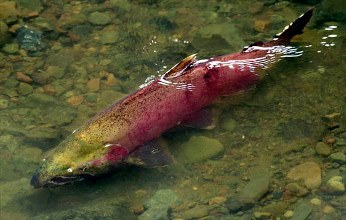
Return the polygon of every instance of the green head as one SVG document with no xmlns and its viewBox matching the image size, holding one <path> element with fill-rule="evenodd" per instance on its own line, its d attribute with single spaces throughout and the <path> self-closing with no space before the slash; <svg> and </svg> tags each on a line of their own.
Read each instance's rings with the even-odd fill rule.
<svg viewBox="0 0 346 220">
<path fill-rule="evenodd" d="M 127 149 L 117 144 L 101 143 L 96 137 L 94 140 L 84 138 L 83 135 L 77 132 L 79 134 L 73 134 L 63 141 L 44 158 L 42 164 L 31 180 L 31 185 L 35 188 L 46 187 L 54 187 L 70 183 L 84 180 L 84 179 L 100 175 L 106 173 L 111 168 L 120 163 L 128 154 Z"/>
</svg>

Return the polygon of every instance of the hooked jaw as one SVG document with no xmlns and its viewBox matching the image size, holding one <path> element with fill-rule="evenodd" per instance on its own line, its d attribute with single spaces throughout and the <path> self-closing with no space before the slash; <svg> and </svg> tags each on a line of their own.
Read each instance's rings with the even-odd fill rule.
<svg viewBox="0 0 346 220">
<path fill-rule="evenodd" d="M 84 180 L 94 176 L 93 174 L 84 172 L 83 173 L 76 171 L 78 172 L 72 172 L 72 169 L 67 169 L 63 167 L 65 166 L 59 166 L 53 163 L 47 164 L 47 160 L 44 160 L 44 162 L 40 168 L 35 172 L 31 179 L 30 183 L 35 189 L 40 188 L 51 188 L 75 182 L 83 181 Z"/>
<path fill-rule="evenodd" d="M 105 173 L 110 169 L 117 166 L 128 154 L 128 150 L 125 148 L 117 144 L 109 144 L 99 152 L 100 157 L 95 157 L 94 154 L 77 156 L 72 158 L 65 157 L 69 153 L 58 153 L 54 154 L 49 158 L 44 159 L 42 165 L 36 172 L 33 176 L 30 183 L 34 188 L 51 188 L 72 183 L 74 182 L 78 182 L 97 176 L 101 175 Z"/>
<path fill-rule="evenodd" d="M 31 179 L 30 183 L 35 189 L 40 188 L 53 188 L 59 186 L 76 182 L 82 181 L 88 178 L 93 177 L 93 175 L 89 174 L 83 174 L 73 175 L 67 176 L 69 175 L 63 176 L 55 176 L 51 178 L 47 179 L 42 179 L 40 173 L 38 172 L 36 172 Z"/>
</svg>

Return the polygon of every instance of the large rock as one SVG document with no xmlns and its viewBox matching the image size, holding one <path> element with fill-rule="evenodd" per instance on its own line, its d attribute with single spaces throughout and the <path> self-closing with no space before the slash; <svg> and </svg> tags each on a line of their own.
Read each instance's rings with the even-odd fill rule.
<svg viewBox="0 0 346 220">
<path fill-rule="evenodd" d="M 178 147 L 176 151 L 177 153 L 176 157 L 179 160 L 186 163 L 194 163 L 203 161 L 209 159 L 213 158 L 221 154 L 224 150 L 224 146 L 216 139 L 211 138 L 203 136 L 192 136 L 189 140 Z"/>
<path fill-rule="evenodd" d="M 255 172 L 250 178 L 250 180 L 247 184 L 242 191 L 240 195 L 240 199 L 243 204 L 252 204 L 259 200 L 262 196 L 266 194 L 269 188 L 270 178 L 270 173 L 268 169 L 260 169 Z"/>
<path fill-rule="evenodd" d="M 287 177 L 290 180 L 298 181 L 302 180 L 305 186 L 309 189 L 316 189 L 320 187 L 321 183 L 321 170 L 318 164 L 314 162 L 308 162 L 301 164 L 294 167 L 288 172 Z"/>
</svg>

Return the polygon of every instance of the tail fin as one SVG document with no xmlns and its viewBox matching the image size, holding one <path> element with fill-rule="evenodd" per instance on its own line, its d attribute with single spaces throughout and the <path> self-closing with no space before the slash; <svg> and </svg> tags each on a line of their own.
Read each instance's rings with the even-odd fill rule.
<svg viewBox="0 0 346 220">
<path fill-rule="evenodd" d="M 311 8 L 303 14 L 290 24 L 284 28 L 284 30 L 280 33 L 276 34 L 273 38 L 273 40 L 278 40 L 281 44 L 281 42 L 286 43 L 288 42 L 296 35 L 302 34 L 304 28 L 309 21 L 313 14 L 314 8 Z"/>
<path fill-rule="evenodd" d="M 304 28 L 311 18 L 313 14 L 314 8 L 311 8 L 286 27 L 284 29 L 281 33 L 276 34 L 271 41 L 267 42 L 256 42 L 245 47 L 242 51 L 243 52 L 248 52 L 248 49 L 253 46 L 259 46 L 264 47 L 268 46 L 283 45 L 288 44 L 292 38 L 296 35 L 302 34 Z"/>
</svg>

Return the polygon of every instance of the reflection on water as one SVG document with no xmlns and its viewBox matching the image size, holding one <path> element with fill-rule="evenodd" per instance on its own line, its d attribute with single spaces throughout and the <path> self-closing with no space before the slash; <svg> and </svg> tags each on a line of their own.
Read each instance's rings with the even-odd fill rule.
<svg viewBox="0 0 346 220">
<path fill-rule="evenodd" d="M 0 12 L 0 181 L 1 219 L 155 219 L 160 216 L 171 219 L 259 219 L 301 217 L 301 219 L 341 219 L 345 214 L 346 144 L 345 29 L 344 21 L 339 12 L 343 1 L 318 1 L 313 21 L 303 35 L 298 36 L 290 46 L 265 48 L 253 46 L 246 50 L 268 50 L 263 58 L 234 61 L 216 61 L 208 58 L 241 51 L 245 45 L 269 39 L 311 6 L 283 1 L 241 1 L 231 3 L 227 1 L 111 1 L 70 1 L 62 3 L 55 1 L 30 1 L 30 5 L 22 1 L 0 1 L 0 7 L 8 10 Z M 194 65 L 209 61 L 210 67 L 242 65 L 246 68 L 266 68 L 271 62 L 282 61 L 266 69 L 264 80 L 248 93 L 232 99 L 225 97 L 210 107 L 218 125 L 212 130 L 178 128 L 163 134 L 164 140 L 177 161 L 174 165 L 161 169 L 146 169 L 125 166 L 112 175 L 93 181 L 51 189 L 34 190 L 30 185 L 30 178 L 46 153 L 65 137 L 100 110 L 126 95 L 162 76 L 172 66 L 186 56 L 195 53 L 201 58 Z M 40 46 L 33 52 L 13 31 L 23 23 L 33 30 Z M 184 85 L 178 88 L 189 89 L 195 85 Z"/>
<path fill-rule="evenodd" d="M 327 33 L 330 32 L 332 32 L 336 30 L 337 26 L 335 25 L 331 25 L 329 26 L 324 28 L 324 30 L 328 31 L 326 34 L 328 34 L 328 36 L 324 36 L 322 37 L 322 41 L 319 43 L 323 46 L 328 47 L 332 47 L 336 45 L 335 43 L 335 39 L 333 39 L 339 36 L 337 34 L 333 34 Z M 323 51 L 319 50 L 316 52 L 320 53 Z"/>
</svg>

